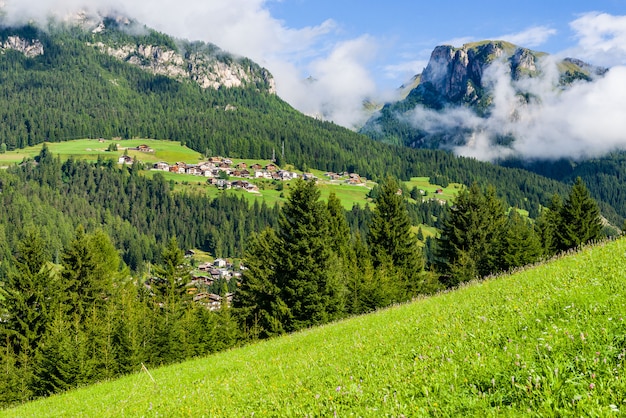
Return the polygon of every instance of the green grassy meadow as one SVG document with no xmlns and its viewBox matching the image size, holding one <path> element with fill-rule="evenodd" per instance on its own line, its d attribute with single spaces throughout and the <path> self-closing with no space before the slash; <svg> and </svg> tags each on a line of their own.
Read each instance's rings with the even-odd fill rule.
<svg viewBox="0 0 626 418">
<path fill-rule="evenodd" d="M 413 416 L 619 416 L 626 411 L 626 377 L 623 370 L 626 354 L 626 239 L 596 246 L 516 273 L 471 284 L 455 290 L 355 318 L 176 365 L 150 370 L 151 376 L 138 365 L 136 374 L 1 411 L 0 415 L 15 417 L 78 416 L 116 417 L 121 416 L 265 417 L 306 416 Z"/>
<path fill-rule="evenodd" d="M 147 145 L 155 151 L 150 153 L 129 150 L 128 155 L 145 163 L 153 163 L 161 161 L 173 162 L 182 161 L 189 163 L 195 163 L 200 160 L 201 154 L 186 147 L 181 146 L 179 142 L 152 139 L 108 140 L 100 141 L 96 139 L 80 139 L 71 141 L 46 143 L 53 156 L 58 156 L 63 160 L 73 157 L 95 162 L 99 157 L 116 160 L 123 155 L 126 148 L 135 148 L 142 144 Z M 22 162 L 24 158 L 33 158 L 39 154 L 43 145 L 38 145 L 13 151 L 8 151 L 4 154 L 0 154 L 0 166 L 6 166 Z M 106 151 L 110 144 L 118 144 L 118 151 Z"/>
</svg>

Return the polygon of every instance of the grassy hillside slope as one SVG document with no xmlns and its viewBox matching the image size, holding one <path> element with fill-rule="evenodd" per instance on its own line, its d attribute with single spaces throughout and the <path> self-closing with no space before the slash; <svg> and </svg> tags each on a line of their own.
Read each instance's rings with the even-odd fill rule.
<svg viewBox="0 0 626 418">
<path fill-rule="evenodd" d="M 471 416 L 570 415 L 611 416 L 626 410 L 624 367 L 626 352 L 626 273 L 623 268 L 626 257 L 626 239 L 586 249 L 582 252 L 515 274 L 470 285 L 458 290 L 365 316 L 177 365 L 135 375 L 71 392 L 2 412 L 2 416 L 331 416 Z"/>
</svg>

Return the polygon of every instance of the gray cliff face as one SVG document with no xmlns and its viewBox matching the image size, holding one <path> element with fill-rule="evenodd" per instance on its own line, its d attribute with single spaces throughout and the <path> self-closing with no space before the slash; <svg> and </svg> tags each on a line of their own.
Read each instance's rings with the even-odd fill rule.
<svg viewBox="0 0 626 418">
<path fill-rule="evenodd" d="M 14 50 L 23 53 L 26 57 L 32 58 L 44 54 L 44 48 L 41 42 L 37 39 L 31 40 L 27 40 L 22 38 L 18 36 L 8 36 L 5 42 L 0 43 L 0 50 L 4 51 L 7 50 Z"/>
<path fill-rule="evenodd" d="M 427 84 L 446 101 L 455 102 L 473 102 L 480 99 L 479 92 L 483 85 L 483 75 L 486 68 L 496 60 L 502 60 L 510 66 L 514 75 L 521 72 L 529 74 L 537 71 L 535 54 L 530 50 L 523 48 L 517 48 L 513 45 L 505 42 L 496 41 L 479 44 L 467 44 L 458 49 L 448 45 L 436 47 L 432 53 L 429 63 L 421 77 L 421 84 Z"/>
<path fill-rule="evenodd" d="M 244 61 L 232 58 L 224 59 L 201 52 L 195 52 L 184 54 L 163 46 L 127 44 L 120 46 L 112 46 L 99 42 L 92 45 L 99 50 L 122 61 L 132 64 L 152 73 L 182 80 L 187 79 L 194 81 L 204 88 L 218 89 L 223 86 L 228 88 L 259 84 L 267 85 L 270 93 L 275 94 L 275 83 L 273 78 L 267 70 L 246 65 Z"/>
</svg>

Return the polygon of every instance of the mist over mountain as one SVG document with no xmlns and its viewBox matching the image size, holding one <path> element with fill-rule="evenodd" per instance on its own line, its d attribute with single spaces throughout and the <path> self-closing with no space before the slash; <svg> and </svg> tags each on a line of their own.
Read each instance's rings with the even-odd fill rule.
<svg viewBox="0 0 626 418">
<path fill-rule="evenodd" d="M 617 66 L 609 69 L 595 67 L 573 58 L 561 58 L 534 51 L 502 41 L 486 41 L 457 47 L 439 46 L 433 51 L 428 65 L 419 78 L 419 83 L 404 99 L 387 104 L 367 122 L 362 131 L 376 139 L 416 147 L 449 149 L 460 155 L 491 161 L 509 158 L 540 159 L 549 160 L 562 158 L 581 159 L 600 156 L 609 152 L 626 148 L 626 121 L 621 114 L 626 105 L 626 68 Z"/>
</svg>

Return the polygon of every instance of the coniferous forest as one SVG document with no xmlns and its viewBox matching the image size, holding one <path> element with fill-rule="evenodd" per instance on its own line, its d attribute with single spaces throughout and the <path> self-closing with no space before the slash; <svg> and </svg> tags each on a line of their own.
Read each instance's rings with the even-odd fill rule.
<svg viewBox="0 0 626 418">
<path fill-rule="evenodd" d="M 267 158 L 284 143 L 286 152 L 277 159 L 303 169 L 358 172 L 380 182 L 372 192 L 373 204 L 345 211 L 335 195 L 322 202 L 316 183 L 299 180 L 291 189 L 285 205 L 250 204 L 244 199 L 222 194 L 213 199 L 199 193 L 175 193 L 162 176 L 144 177 L 138 164 L 120 168 L 111 161 L 59 160 L 44 146 L 37 159 L 0 171 L 0 319 L 1 353 L 0 405 L 9 405 L 154 366 L 170 363 L 366 312 L 539 261 L 606 235 L 601 215 L 617 226 L 626 214 L 625 203 L 609 193 L 601 180 L 589 190 L 580 177 L 572 185 L 518 168 L 500 167 L 440 151 L 415 150 L 379 143 L 335 125 L 303 116 L 260 86 L 205 91 L 193 83 L 152 75 L 101 53 L 85 44 L 107 36 L 67 30 L 45 33 L 29 26 L 18 30 L 24 37 L 41 39 L 47 53 L 33 59 L 11 50 L 0 56 L 0 83 L 6 93 L 0 97 L 0 141 L 4 151 L 49 141 L 61 141 L 79 137 L 157 137 L 183 142 L 197 151 L 246 158 Z M 238 258 L 245 267 L 232 304 L 213 311 L 194 301 L 187 292 L 192 268 L 183 251 L 200 248 L 215 257 Z M 428 175 L 435 184 L 458 182 L 466 185 L 451 206 L 411 200 L 399 181 L 418 175 Z M 415 231 L 417 225 L 433 226 L 441 236 L 425 238 Z M 168 43 L 170 38 L 154 35 L 136 42 Z M 0 32 L 4 39 L 16 30 Z M 529 217 L 521 216 L 517 209 L 528 211 Z M 237 110 L 224 111 L 228 104 Z"/>
</svg>

